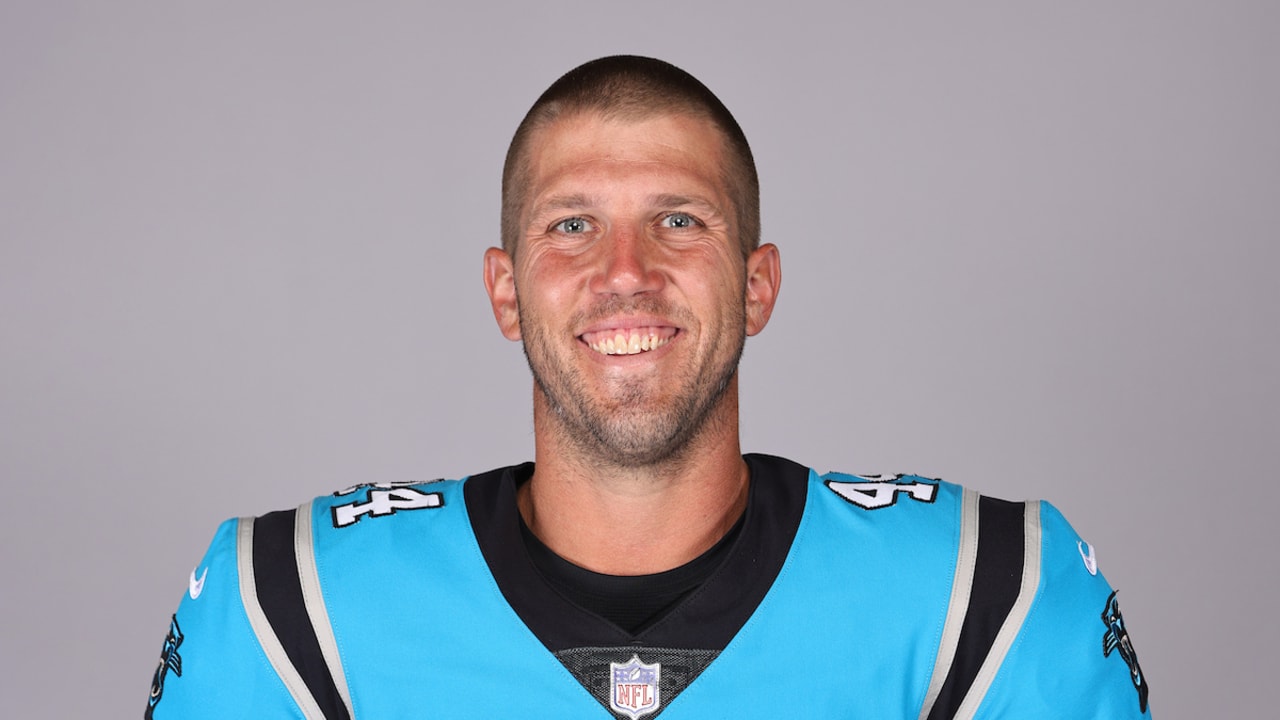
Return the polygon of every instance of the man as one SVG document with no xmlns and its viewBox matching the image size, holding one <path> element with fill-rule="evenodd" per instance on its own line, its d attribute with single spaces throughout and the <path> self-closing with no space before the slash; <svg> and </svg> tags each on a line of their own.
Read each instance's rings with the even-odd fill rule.
<svg viewBox="0 0 1280 720">
<path fill-rule="evenodd" d="M 484 281 L 500 331 L 523 344 L 534 379 L 536 462 L 437 483 L 355 486 L 291 510 L 222 525 L 170 626 L 146 713 L 154 718 L 489 718 L 501 716 L 608 718 L 1122 718 L 1147 716 L 1147 689 L 1110 587 L 1098 572 L 1092 551 L 1049 504 L 993 500 L 940 481 L 911 476 L 822 475 L 782 458 L 740 454 L 736 370 L 745 337 L 766 327 L 781 283 L 779 250 L 759 243 L 758 186 L 750 150 L 735 120 L 708 89 L 676 67 L 647 58 L 613 57 L 590 62 L 561 77 L 534 105 L 512 141 L 503 175 L 502 248 L 485 252 Z"/>
</svg>

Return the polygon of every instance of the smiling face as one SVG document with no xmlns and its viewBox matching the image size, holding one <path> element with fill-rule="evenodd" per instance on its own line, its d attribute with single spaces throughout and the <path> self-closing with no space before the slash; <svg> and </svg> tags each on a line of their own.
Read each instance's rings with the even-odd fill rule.
<svg viewBox="0 0 1280 720">
<path fill-rule="evenodd" d="M 710 122 L 691 116 L 663 115 L 639 120 L 605 119 L 593 113 L 566 116 L 539 131 L 530 148 L 528 189 L 520 215 L 523 229 L 514 258 L 494 248 L 486 256 L 486 283 L 501 330 L 510 340 L 522 339 L 536 384 L 535 419 L 539 432 L 550 431 L 598 460 L 622 466 L 647 466 L 673 459 L 701 432 L 718 429 L 736 435 L 736 369 L 745 336 L 762 330 L 772 306 L 778 275 L 776 247 L 763 246 L 744 259 L 734 223 L 735 213 L 724 181 L 722 136 Z"/>
</svg>

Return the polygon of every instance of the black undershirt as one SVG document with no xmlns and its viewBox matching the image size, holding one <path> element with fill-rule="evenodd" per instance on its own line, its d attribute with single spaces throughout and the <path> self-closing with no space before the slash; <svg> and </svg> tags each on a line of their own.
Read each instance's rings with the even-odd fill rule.
<svg viewBox="0 0 1280 720">
<path fill-rule="evenodd" d="M 720 651 L 735 636 L 765 596 L 783 566 L 803 513 L 811 470 L 788 460 L 764 455 L 744 455 L 751 477 L 747 503 L 740 526 L 712 552 L 722 552 L 692 584 L 694 588 L 681 593 L 677 583 L 665 606 L 661 600 L 650 605 L 658 609 L 645 618 L 643 610 L 622 623 L 640 627 L 635 633 L 570 599 L 569 594 L 553 584 L 554 570 L 545 573 L 534 560 L 537 548 L 524 538 L 517 501 L 518 485 L 533 476 L 533 462 L 470 476 L 465 485 L 465 500 L 476 540 L 502 595 L 538 639 L 554 654 L 578 649 L 640 645 L 656 648 Z M 624 596 L 624 604 L 633 601 L 631 588 L 612 594 Z M 575 587 L 574 583 L 561 581 L 560 586 Z"/>
<path fill-rule="evenodd" d="M 521 517 L 520 527 L 525 546 L 534 565 L 546 581 L 573 603 L 604 618 L 631 634 L 637 634 L 652 622 L 662 618 L 666 612 L 699 587 L 720 565 L 729 552 L 743 524 L 745 513 L 713 547 L 687 563 L 667 571 L 649 575 L 621 576 L 597 573 L 578 566 L 559 556 L 536 537 Z"/>
</svg>

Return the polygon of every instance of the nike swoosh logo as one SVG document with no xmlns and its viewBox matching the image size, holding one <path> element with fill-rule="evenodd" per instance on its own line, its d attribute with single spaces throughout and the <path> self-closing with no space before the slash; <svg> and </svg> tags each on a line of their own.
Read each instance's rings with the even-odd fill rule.
<svg viewBox="0 0 1280 720">
<path fill-rule="evenodd" d="M 208 569 L 207 566 L 197 580 L 194 568 L 191 572 L 189 580 L 189 595 L 192 600 L 196 599 L 202 594 Z"/>
<path fill-rule="evenodd" d="M 1097 561 L 1093 546 L 1088 543 L 1082 541 L 1078 541 L 1078 548 L 1086 569 L 1092 575 L 1097 575 L 1098 569 Z"/>
</svg>

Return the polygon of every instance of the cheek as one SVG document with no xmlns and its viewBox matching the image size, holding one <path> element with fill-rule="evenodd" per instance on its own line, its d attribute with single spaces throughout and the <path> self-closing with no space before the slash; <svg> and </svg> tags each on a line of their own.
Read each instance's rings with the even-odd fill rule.
<svg viewBox="0 0 1280 720">
<path fill-rule="evenodd" d="M 706 277 L 692 279 L 692 285 L 686 285 L 688 301 L 694 314 L 703 326 L 702 332 L 708 334 L 707 342 L 719 342 L 718 338 L 736 335 L 741 329 L 745 315 L 744 292 L 743 286 L 732 279 L 721 276 L 719 280 L 712 280 Z"/>
<path fill-rule="evenodd" d="M 581 285 L 580 274 L 569 261 L 549 257 L 533 258 L 518 270 L 516 287 L 521 307 L 527 314 L 552 315 L 570 312 L 574 305 Z"/>
<path fill-rule="evenodd" d="M 719 308 L 726 314 L 736 313 L 744 304 L 745 288 L 745 271 L 742 263 L 722 262 L 716 266 L 714 272 L 710 272 L 702 278 L 701 283 L 704 287 L 703 293 L 707 297 L 712 299 Z"/>
</svg>

